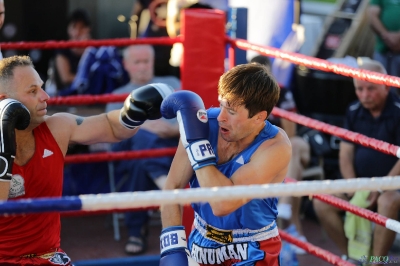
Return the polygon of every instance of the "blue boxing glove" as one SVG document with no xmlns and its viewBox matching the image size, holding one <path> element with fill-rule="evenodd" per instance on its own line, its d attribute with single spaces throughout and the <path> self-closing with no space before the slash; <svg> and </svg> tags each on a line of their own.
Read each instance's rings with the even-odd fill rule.
<svg viewBox="0 0 400 266">
<path fill-rule="evenodd" d="M 30 114 L 27 108 L 20 102 L 16 100 L 12 99 L 4 99 L 0 101 L 0 115 L 1 119 L 0 138 L 0 181 L 4 181 L 9 182 L 12 177 L 12 169 L 13 163 L 16 153 L 16 148 L 15 129 L 22 130 L 26 129 L 30 122 Z"/>
<path fill-rule="evenodd" d="M 161 118 L 160 106 L 164 98 L 173 93 L 173 89 L 169 85 L 161 83 L 152 83 L 154 84 L 149 84 L 136 89 L 131 92 L 126 99 L 123 106 L 120 111 L 120 123 L 124 126 L 129 129 L 134 129 L 144 123 L 148 119 L 153 120 Z"/>
<path fill-rule="evenodd" d="M 196 170 L 209 165 L 216 165 L 216 158 L 213 150 L 208 140 L 209 129 L 207 113 L 205 110 L 204 104 L 200 96 L 193 92 L 183 90 L 171 94 L 171 95 L 165 98 L 161 105 L 161 113 L 163 117 L 169 119 L 177 117 L 181 140 L 186 150 L 193 169 Z"/>
<path fill-rule="evenodd" d="M 160 247 L 161 253 L 160 266 L 177 266 L 175 265 L 184 266 L 199 266 L 199 264 L 191 258 L 189 250 L 187 248 L 187 244 L 185 231 L 183 226 L 172 226 L 162 230 L 160 238 Z"/>
</svg>

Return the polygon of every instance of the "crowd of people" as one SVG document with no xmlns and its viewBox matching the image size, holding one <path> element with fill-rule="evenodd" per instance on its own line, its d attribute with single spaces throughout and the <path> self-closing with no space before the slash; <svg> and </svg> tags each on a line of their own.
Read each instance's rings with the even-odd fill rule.
<svg viewBox="0 0 400 266">
<path fill-rule="evenodd" d="M 271 73 L 271 63 L 268 57 L 260 55 L 251 58 L 248 63 L 238 65 L 222 74 L 217 85 L 219 107 L 206 109 L 200 96 L 181 86 L 178 73 L 182 47 L 168 47 L 164 50 L 150 45 L 133 45 L 119 49 L 114 47 L 57 49 L 49 64 L 51 82 L 43 82 L 29 56 L 13 56 L 0 59 L 0 110 L 2 114 L 1 141 L 5 147 L 0 154 L 6 163 L 0 165 L 0 200 L 61 196 L 65 156 L 72 145 L 90 145 L 98 143 L 110 143 L 109 150 L 115 152 L 170 147 L 178 147 L 175 156 L 137 160 L 113 162 L 114 176 L 127 176 L 126 188 L 130 191 L 167 190 L 183 188 L 190 184 L 190 188 L 282 183 L 287 176 L 302 181 L 302 173 L 310 164 L 312 154 L 310 144 L 300 135 L 296 124 L 286 119 L 280 119 L 270 114 L 275 106 L 288 111 L 297 112 L 295 100 L 290 89 L 280 87 Z M 165 205 L 160 208 L 162 226 L 161 237 L 161 265 L 216 265 L 242 262 L 254 265 L 279 265 L 282 244 L 278 231 L 277 217 L 286 219 L 283 229 L 300 240 L 307 241 L 300 216 L 302 197 L 282 197 L 277 198 L 234 200 L 206 203 L 192 203 L 195 214 L 191 235 L 186 235 L 182 222 L 181 205 Z M 60 247 L 60 213 L 45 213 L 40 214 L 0 218 L 0 261 L 14 265 L 26 263 L 72 265 L 71 259 Z M 400 146 L 400 108 L 399 89 L 357 79 L 353 79 L 357 101 L 349 105 L 343 117 L 343 127 L 366 136 Z M 360 255 L 387 256 L 395 240 L 395 232 L 357 217 L 318 200 L 313 200 L 312 208 L 322 228 L 340 250 L 342 258 L 357 263 Z M 396 16 L 400 11 L 400 2 L 371 0 L 369 9 L 371 28 L 376 34 L 377 40 L 372 58 L 362 56 L 356 60 L 358 68 L 399 77 L 400 25 Z M 341 139 L 338 161 L 341 177 L 345 179 L 400 175 L 400 159 Z M 96 93 L 129 94 L 124 103 L 109 103 L 102 114 L 86 117 L 65 113 L 46 114 L 49 96 L 89 93 L 90 81 Z M 355 205 L 372 210 L 388 218 L 398 220 L 400 208 L 400 192 L 394 191 L 362 191 L 334 195 Z M 166 17 L 167 28 L 160 29 L 149 23 L 140 36 L 179 36 L 179 11 L 184 8 L 219 8 L 227 11 L 227 1 L 170 1 L 167 8 L 173 17 Z M 124 214 L 128 234 L 124 252 L 130 255 L 144 254 L 147 250 L 148 210 Z M 67 25 L 69 40 L 80 41 L 92 39 L 90 14 L 82 8 L 70 13 Z M 149 7 L 151 1 L 136 1 L 132 13 L 139 17 L 143 10 Z M 0 0 L 0 29 L 3 24 L 5 12 L 4 1 Z M 296 255 L 305 254 L 303 249 L 292 247 Z M 216 256 L 222 250 L 226 250 L 225 256 Z M 164 55 L 171 53 L 172 59 Z"/>
</svg>

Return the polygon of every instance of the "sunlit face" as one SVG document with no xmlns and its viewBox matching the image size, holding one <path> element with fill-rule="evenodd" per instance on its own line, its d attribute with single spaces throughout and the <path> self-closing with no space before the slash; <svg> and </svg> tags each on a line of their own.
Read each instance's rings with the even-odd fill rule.
<svg viewBox="0 0 400 266">
<path fill-rule="evenodd" d="M 154 60 L 154 55 L 151 49 L 144 47 L 130 47 L 126 54 L 124 58 L 124 67 L 128 73 L 130 77 L 130 81 L 135 84 L 147 84 L 153 78 Z"/>
<path fill-rule="evenodd" d="M 14 75 L 13 79 L 10 84 L 12 91 L 7 97 L 15 99 L 19 101 L 25 105 L 30 112 L 31 120 L 31 125 L 38 125 L 44 121 L 44 117 L 47 113 L 47 101 L 49 98 L 48 94 L 42 89 L 43 83 L 39 75 L 33 67 L 27 66 L 20 67 L 16 67 L 14 70 Z"/>
<path fill-rule="evenodd" d="M 242 105 L 233 107 L 229 105 L 226 99 L 219 97 L 220 107 L 221 110 L 217 120 L 219 123 L 219 133 L 222 138 L 226 141 L 231 142 L 239 141 L 248 138 L 252 138 L 254 135 L 259 133 L 259 129 L 260 123 L 256 123 L 257 115 L 249 119 L 249 113 L 247 109 Z"/>
<path fill-rule="evenodd" d="M 389 87 L 381 84 L 375 84 L 367 81 L 361 80 L 354 80 L 355 90 L 357 96 L 362 105 L 367 109 L 371 111 L 381 111 L 384 107 L 387 96 L 389 92 Z"/>
<path fill-rule="evenodd" d="M 0 28 L 2 28 L 4 23 L 5 15 L 5 10 L 4 1 L 0 0 Z"/>
</svg>

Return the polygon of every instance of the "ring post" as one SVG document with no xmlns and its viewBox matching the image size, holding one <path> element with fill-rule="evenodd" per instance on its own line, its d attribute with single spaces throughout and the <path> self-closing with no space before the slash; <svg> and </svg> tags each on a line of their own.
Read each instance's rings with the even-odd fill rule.
<svg viewBox="0 0 400 266">
<path fill-rule="evenodd" d="M 225 44 L 225 14 L 222 10 L 206 9 L 184 9 L 181 13 L 181 33 L 183 37 L 183 43 L 184 49 L 181 67 L 181 79 L 182 89 L 193 91 L 200 95 L 204 102 L 206 108 L 219 106 L 217 88 L 219 78 L 224 72 Z"/>
</svg>

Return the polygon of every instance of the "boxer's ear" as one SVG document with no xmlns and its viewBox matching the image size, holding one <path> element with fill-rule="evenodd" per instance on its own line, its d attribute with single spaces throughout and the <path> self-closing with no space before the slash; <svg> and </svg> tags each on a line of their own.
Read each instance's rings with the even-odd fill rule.
<svg viewBox="0 0 400 266">
<path fill-rule="evenodd" d="M 266 111 L 262 111 L 256 114 L 256 120 L 260 121 L 262 122 L 266 120 L 268 116 L 268 112 Z"/>
</svg>

